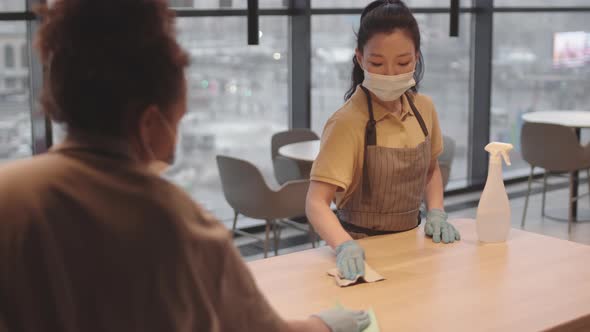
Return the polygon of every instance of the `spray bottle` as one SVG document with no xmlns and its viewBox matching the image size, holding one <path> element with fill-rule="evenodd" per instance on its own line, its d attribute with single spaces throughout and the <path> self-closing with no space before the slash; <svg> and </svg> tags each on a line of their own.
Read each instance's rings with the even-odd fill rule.
<svg viewBox="0 0 590 332">
<path fill-rule="evenodd" d="M 481 242 L 504 242 L 507 240 L 511 226 L 511 209 L 507 193 L 504 185 L 502 169 L 502 158 L 509 167 L 511 165 L 508 152 L 513 149 L 513 145 L 508 143 L 492 142 L 485 147 L 485 150 L 490 153 L 488 175 L 486 183 L 479 202 L 476 220 L 476 225 L 478 237 Z"/>
</svg>

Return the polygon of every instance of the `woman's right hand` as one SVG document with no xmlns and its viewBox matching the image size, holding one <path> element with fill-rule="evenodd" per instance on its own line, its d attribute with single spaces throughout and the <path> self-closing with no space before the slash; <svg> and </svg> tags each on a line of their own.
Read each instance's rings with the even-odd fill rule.
<svg viewBox="0 0 590 332">
<path fill-rule="evenodd" d="M 338 269 L 341 276 L 349 280 L 353 280 L 360 276 L 360 277 L 364 277 L 365 273 L 365 267 L 364 263 L 365 257 L 364 249 L 354 240 L 349 240 L 337 246 L 335 250 L 337 256 L 336 260 Z"/>
<path fill-rule="evenodd" d="M 371 319 L 368 312 L 363 310 L 349 310 L 342 308 L 333 308 L 313 315 L 306 320 L 293 320 L 287 321 L 287 328 L 280 331 L 289 332 L 360 332 L 366 329 L 371 323 Z"/>
<path fill-rule="evenodd" d="M 331 332 L 360 332 L 366 329 L 370 324 L 370 319 L 369 314 L 365 311 L 356 311 L 338 308 L 336 308 L 319 313 L 313 316 L 318 318 L 329 328 Z"/>
</svg>

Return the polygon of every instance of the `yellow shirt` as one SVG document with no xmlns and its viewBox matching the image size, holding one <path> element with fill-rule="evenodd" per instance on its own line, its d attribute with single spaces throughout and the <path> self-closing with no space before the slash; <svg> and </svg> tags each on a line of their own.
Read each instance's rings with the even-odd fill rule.
<svg viewBox="0 0 590 332">
<path fill-rule="evenodd" d="M 369 118 L 366 95 L 358 86 L 352 97 L 336 112 L 332 115 L 325 125 L 321 140 L 320 152 L 314 163 L 310 176 L 312 180 L 333 184 L 339 187 L 336 197 L 336 203 L 339 208 L 348 200 L 361 181 L 364 152 L 365 128 Z M 377 145 L 392 148 L 407 148 L 415 147 L 424 141 L 425 137 L 419 124 L 406 98 L 403 97 L 402 110 L 400 115 L 395 115 L 387 110 L 381 105 L 373 100 L 373 111 L 376 122 L 377 138 Z M 443 147 L 442 136 L 437 114 L 431 99 L 423 94 L 415 94 L 413 100 L 416 107 L 423 119 L 431 139 L 431 155 L 433 161 L 442 153 Z"/>
</svg>

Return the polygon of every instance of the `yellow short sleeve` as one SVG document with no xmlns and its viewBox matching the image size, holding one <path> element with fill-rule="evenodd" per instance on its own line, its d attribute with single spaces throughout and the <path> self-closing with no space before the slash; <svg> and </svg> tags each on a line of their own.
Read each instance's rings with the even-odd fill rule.
<svg viewBox="0 0 590 332">
<path fill-rule="evenodd" d="M 359 158 L 361 143 L 360 138 L 356 132 L 341 118 L 337 116 L 333 116 L 327 123 L 322 134 L 320 152 L 313 165 L 310 176 L 311 180 L 329 183 L 338 186 L 342 191 L 346 191 L 352 183 Z"/>
<path fill-rule="evenodd" d="M 443 141 L 442 134 L 437 113 L 433 104 L 432 105 L 432 115 L 431 113 L 432 118 L 431 139 L 431 157 L 434 161 L 443 151 Z"/>
</svg>

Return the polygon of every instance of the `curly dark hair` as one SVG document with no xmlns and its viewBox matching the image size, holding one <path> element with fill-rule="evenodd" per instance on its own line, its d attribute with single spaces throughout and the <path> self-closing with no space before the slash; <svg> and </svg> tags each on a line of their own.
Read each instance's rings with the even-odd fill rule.
<svg viewBox="0 0 590 332">
<path fill-rule="evenodd" d="M 185 87 L 184 68 L 189 64 L 189 57 L 175 40 L 174 17 L 165 0 L 59 0 L 51 6 L 41 6 L 35 10 L 42 20 L 35 42 L 45 69 L 45 80 L 40 101 L 44 111 L 56 122 L 66 124 L 68 130 L 78 130 L 112 136 L 127 137 L 136 125 L 140 112 L 150 105 L 157 105 L 163 112 L 176 103 L 184 92 Z"/>
</svg>

